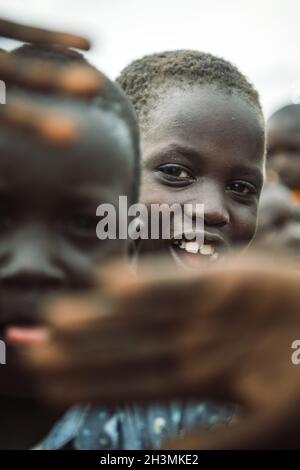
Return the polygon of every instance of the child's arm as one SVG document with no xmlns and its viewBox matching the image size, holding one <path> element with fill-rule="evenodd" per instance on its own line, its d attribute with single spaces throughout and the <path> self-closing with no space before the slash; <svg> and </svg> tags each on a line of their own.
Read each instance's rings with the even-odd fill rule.
<svg viewBox="0 0 300 470">
<path fill-rule="evenodd" d="M 170 270 L 156 265 L 153 269 L 141 271 L 138 277 L 131 277 L 125 268 L 118 267 L 100 277 L 103 294 L 97 293 L 86 298 L 61 300 L 49 307 L 53 337 L 47 346 L 33 348 L 30 361 L 43 379 L 43 391 L 53 399 L 64 402 L 95 401 L 110 405 L 129 400 L 145 401 L 196 398 L 235 402 L 243 404 L 248 414 L 239 426 L 245 426 L 244 434 L 233 427 L 231 433 L 208 441 L 201 441 L 211 447 L 222 442 L 224 447 L 248 445 L 264 446 L 267 438 L 277 446 L 283 418 L 289 409 L 290 403 L 294 405 L 292 416 L 296 416 L 299 409 L 300 373 L 291 360 L 293 343 L 300 335 L 300 273 L 281 266 L 280 270 L 258 259 L 247 262 L 232 262 L 201 274 L 175 274 L 173 265 Z M 255 428 L 260 422 L 261 440 L 254 442 Z M 184 441 L 183 447 L 200 445 L 197 436 L 196 440 Z M 290 429 L 298 439 L 299 428 Z M 295 418 L 290 424 L 298 424 Z"/>
</svg>

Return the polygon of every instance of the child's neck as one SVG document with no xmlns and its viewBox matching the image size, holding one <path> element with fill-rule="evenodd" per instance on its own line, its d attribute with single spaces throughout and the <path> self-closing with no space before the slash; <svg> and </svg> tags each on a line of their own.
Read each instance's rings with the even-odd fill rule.
<svg viewBox="0 0 300 470">
<path fill-rule="evenodd" d="M 35 446 L 47 435 L 51 428 L 64 412 L 58 412 L 49 409 L 34 400 L 4 397 L 0 397 L 0 414 L 1 418 L 0 433 L 0 449 L 29 449 Z"/>
</svg>

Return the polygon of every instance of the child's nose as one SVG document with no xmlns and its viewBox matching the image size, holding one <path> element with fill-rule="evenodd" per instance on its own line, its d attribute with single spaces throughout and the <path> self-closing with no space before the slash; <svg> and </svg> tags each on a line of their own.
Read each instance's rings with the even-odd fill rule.
<svg viewBox="0 0 300 470">
<path fill-rule="evenodd" d="M 206 182 L 203 187 L 203 193 L 204 215 L 204 224 L 208 226 L 223 226 L 229 223 L 230 219 L 229 213 L 227 208 L 223 190 L 216 184 L 212 182 Z"/>
<path fill-rule="evenodd" d="M 22 234 L 11 241 L 7 256 L 2 257 L 2 262 L 0 268 L 0 280 L 3 285 L 10 285 L 19 288 L 43 288 L 48 289 L 60 287 L 64 282 L 64 272 L 56 261 L 55 252 L 55 248 L 49 239 L 44 234 L 40 233 L 38 237 L 37 231 L 27 231 Z"/>
<path fill-rule="evenodd" d="M 218 204 L 214 204 L 213 205 L 212 200 L 208 205 L 204 207 L 204 224 L 208 226 L 223 226 L 228 224 L 230 219 L 229 216 L 228 212 L 224 206 Z"/>
</svg>

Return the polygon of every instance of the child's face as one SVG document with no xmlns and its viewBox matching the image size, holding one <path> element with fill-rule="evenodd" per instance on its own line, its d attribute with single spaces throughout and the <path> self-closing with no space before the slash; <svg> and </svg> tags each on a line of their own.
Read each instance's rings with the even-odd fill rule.
<svg viewBox="0 0 300 470">
<path fill-rule="evenodd" d="M 271 118 L 268 123 L 268 147 L 267 164 L 269 168 L 277 173 L 282 183 L 286 185 L 293 190 L 300 189 L 300 122 L 295 119 L 294 116 L 284 115 L 286 116 L 279 115 Z"/>
<path fill-rule="evenodd" d="M 299 207 L 293 203 L 291 193 L 286 187 L 279 184 L 273 184 L 265 187 L 262 193 L 259 210 L 258 227 L 255 239 L 255 245 L 263 249 L 278 253 L 286 253 L 291 255 L 295 258 L 299 259 L 300 238 L 300 212 Z"/>
<path fill-rule="evenodd" d="M 40 141 L 2 129 L 0 135 L 0 320 L 0 326 L 29 324 L 37 322 L 36 308 L 46 295 L 66 290 L 77 291 L 88 286 L 94 271 L 113 256 L 124 256 L 126 249 L 126 240 L 114 240 L 100 241 L 96 236 L 96 225 L 99 220 L 96 216 L 96 209 L 100 203 L 110 203 L 117 206 L 119 194 L 129 194 L 131 190 L 133 165 L 132 144 L 127 128 L 124 123 L 112 114 L 96 109 L 61 109 L 68 112 L 81 123 L 83 134 L 78 143 L 70 148 L 49 148 Z"/>
<path fill-rule="evenodd" d="M 207 87 L 194 86 L 184 90 L 174 87 L 162 93 L 157 105 L 149 115 L 149 119 L 142 132 L 143 177 L 142 181 L 141 200 L 145 203 L 181 203 L 204 204 L 204 243 L 212 246 L 214 252 L 218 254 L 237 245 L 247 246 L 255 234 L 258 203 L 263 180 L 263 167 L 264 141 L 263 128 L 256 111 L 243 99 L 236 95 L 232 95 Z M 194 263 L 196 257 L 200 259 L 201 255 L 189 253 L 182 243 L 180 248 L 172 240 L 164 242 L 164 249 L 180 262 Z"/>
</svg>

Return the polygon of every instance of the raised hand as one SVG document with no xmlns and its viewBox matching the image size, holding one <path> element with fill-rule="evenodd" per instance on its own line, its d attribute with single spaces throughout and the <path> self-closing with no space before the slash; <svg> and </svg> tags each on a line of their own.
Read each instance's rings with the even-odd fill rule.
<svg viewBox="0 0 300 470">
<path fill-rule="evenodd" d="M 103 76 L 91 67 L 83 63 L 62 65 L 45 60 L 37 60 L 33 58 L 25 58 L 14 54 L 0 51 L 0 79 L 8 83 L 13 83 L 34 90 L 74 96 L 80 98 L 90 97 L 101 94 L 104 84 Z M 46 109 L 35 106 L 27 100 L 11 93 L 10 98 L 5 105 L 0 106 L 0 123 L 19 129 L 23 129 L 37 135 L 52 144 L 63 145 L 73 142 L 78 130 L 76 124 L 71 119 L 56 112 L 51 112 Z M 0 36 L 38 44 L 50 44 L 56 47 L 74 47 L 87 50 L 91 47 L 89 41 L 83 37 L 67 33 L 60 33 L 18 24 L 6 20 L 0 19 Z"/>
<path fill-rule="evenodd" d="M 71 47 L 89 51 L 91 45 L 89 40 L 81 36 L 63 32 L 58 32 L 26 25 L 20 24 L 4 19 L 0 19 L 0 36 L 25 42 L 36 43 L 40 44 L 44 43 L 51 44 L 58 44 L 65 47 Z"/>
<path fill-rule="evenodd" d="M 60 299 L 48 306 L 50 341 L 31 349 L 27 357 L 32 369 L 39 373 L 43 393 L 52 400 L 67 403 L 75 401 L 92 401 L 110 405 L 130 400 L 142 401 L 178 399 L 206 399 L 240 403 L 245 411 L 239 423 L 223 433 L 221 429 L 213 433 L 197 435 L 173 444 L 174 448 L 219 448 L 235 448 L 292 445 L 299 436 L 297 420 L 300 373 L 291 360 L 291 346 L 300 331 L 300 273 L 282 265 L 280 271 L 262 259 L 229 262 L 199 275 L 188 273 L 174 273 L 174 267 L 155 265 L 141 269 L 138 277 L 129 274 L 126 267 L 111 268 L 99 277 L 99 287 L 92 296 Z M 286 435 L 282 436 L 283 423 Z"/>
</svg>

